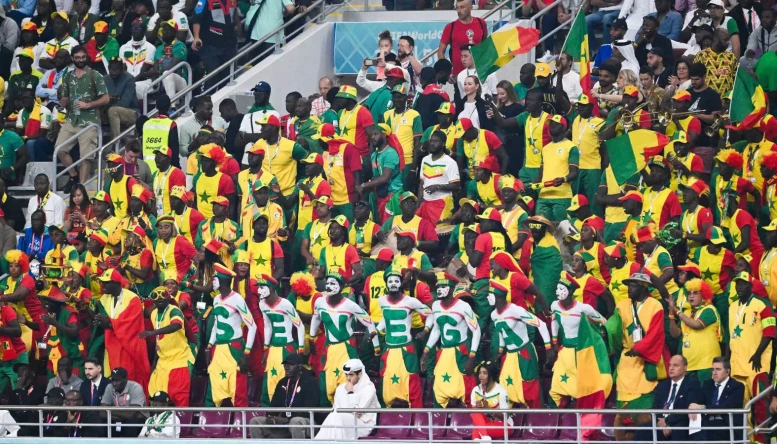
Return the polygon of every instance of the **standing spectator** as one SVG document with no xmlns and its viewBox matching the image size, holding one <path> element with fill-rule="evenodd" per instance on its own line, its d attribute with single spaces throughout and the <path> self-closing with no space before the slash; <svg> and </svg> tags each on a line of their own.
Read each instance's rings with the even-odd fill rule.
<svg viewBox="0 0 777 444">
<path fill-rule="evenodd" d="M 515 118 L 524 111 L 524 106 L 520 104 L 516 95 L 514 86 L 508 81 L 504 80 L 497 83 L 497 98 L 496 111 L 492 110 L 490 107 L 485 111 L 491 120 L 494 112 L 499 112 L 503 119 L 508 119 Z M 522 129 L 515 128 L 498 128 L 496 132 L 501 140 L 502 140 L 509 157 L 509 164 L 508 171 L 519 171 L 523 165 L 524 158 L 523 147 L 523 141 L 519 139 Z M 453 134 L 447 137 L 452 138 Z"/>
<path fill-rule="evenodd" d="M 73 58 L 75 69 L 66 73 L 58 93 L 60 104 L 67 109 L 67 115 L 60 129 L 56 144 L 60 149 L 58 156 L 59 160 L 67 167 L 73 163 L 70 152 L 76 142 L 64 143 L 90 124 L 96 124 L 98 128 L 93 127 L 77 136 L 82 161 L 77 172 L 75 168 L 69 171 L 70 177 L 62 192 L 69 193 L 75 183 L 83 183 L 88 179 L 91 172 L 91 157 L 97 146 L 97 131 L 101 124 L 101 120 L 99 108 L 108 104 L 110 100 L 103 77 L 87 66 L 89 57 L 85 47 L 79 46 L 72 50 L 71 54 Z"/>
<path fill-rule="evenodd" d="M 119 56 L 125 64 L 127 73 L 133 76 L 135 80 L 136 96 L 138 100 L 145 100 L 146 94 L 150 91 L 152 79 L 151 70 L 154 65 L 154 61 L 156 50 L 155 46 L 146 40 L 144 33 L 143 19 L 137 18 L 131 23 L 130 32 L 131 39 L 120 47 Z"/>
<path fill-rule="evenodd" d="M 170 70 L 178 64 L 187 60 L 188 50 L 185 44 L 176 38 L 177 29 L 177 25 L 173 19 L 162 23 L 162 44 L 157 47 L 154 58 L 156 68 L 155 73 L 157 78 L 161 75 L 165 75 Z M 187 80 L 188 73 L 187 68 L 182 67 L 163 78 L 162 82 L 165 92 L 171 99 L 180 91 L 187 87 Z"/>
<path fill-rule="evenodd" d="M 175 167 L 180 167 L 179 145 L 179 133 L 177 125 L 169 116 L 170 106 L 170 99 L 166 94 L 162 94 L 157 98 L 156 105 L 158 112 L 156 116 L 149 119 L 143 124 L 142 129 L 143 158 L 149 166 L 153 175 L 157 170 L 157 166 L 155 162 L 155 153 L 158 149 L 166 153 L 169 149 L 171 155 L 170 164 Z M 166 212 L 170 212 L 168 207 Z"/>
<path fill-rule="evenodd" d="M 295 13 L 295 3 L 291 0 L 276 0 L 268 2 L 259 2 L 253 3 L 247 12 L 243 24 L 246 35 L 251 44 L 255 43 L 283 24 L 284 15 L 291 15 Z M 284 37 L 284 30 L 271 36 L 252 51 L 249 54 L 248 58 L 254 58 L 269 50 Z M 267 52 L 262 58 L 266 57 L 271 52 Z"/>
<path fill-rule="evenodd" d="M 601 23 L 603 33 L 602 44 L 607 46 L 612 40 L 609 30 L 614 28 L 615 23 L 619 16 L 623 0 L 591 0 L 590 6 L 596 8 L 595 12 L 590 13 L 585 16 L 587 27 L 589 31 L 589 47 L 596 47 L 596 40 L 594 32 Z M 625 29 L 629 29 L 626 25 Z"/>
<path fill-rule="evenodd" d="M 457 87 L 454 100 L 465 100 L 464 84 L 467 77 L 474 76 L 480 79 L 475 68 L 474 60 L 471 53 L 471 46 L 460 48 L 461 62 L 464 69 L 457 74 L 455 87 Z M 494 72 L 484 80 L 480 97 L 484 98 L 486 94 L 496 96 L 496 87 L 498 80 Z M 462 102 L 456 102 L 457 108 L 462 109 Z"/>
<path fill-rule="evenodd" d="M 202 0 L 197 3 L 192 20 L 192 32 L 194 39 L 191 47 L 193 51 L 199 54 L 207 72 L 212 73 L 221 66 L 236 55 L 237 45 L 237 37 L 235 29 L 237 10 L 236 0 Z M 206 89 L 211 87 L 221 81 L 229 74 L 229 70 L 223 70 L 220 74 L 210 79 L 206 84 Z"/>
<path fill-rule="evenodd" d="M 303 368 L 300 354 L 289 354 L 282 360 L 286 376 L 278 382 L 270 406 L 272 408 L 314 408 L 320 406 L 319 385 L 311 372 Z M 256 427 L 250 429 L 252 439 L 289 438 L 300 440 L 310 438 L 310 427 L 304 427 L 311 425 L 308 414 L 304 413 L 293 413 L 287 412 L 285 415 L 281 413 L 271 413 L 266 416 L 253 418 L 249 424 Z M 281 428 L 270 428 L 266 425 L 289 425 L 289 429 Z"/>
<path fill-rule="evenodd" d="M 326 99 L 327 92 L 332 88 L 336 88 L 336 81 L 332 77 L 326 76 L 319 79 L 318 87 L 320 96 L 314 100 L 311 105 L 312 107 L 312 115 L 319 117 L 328 109 L 330 108 L 330 103 Z"/>
<path fill-rule="evenodd" d="M 20 31 L 19 26 L 13 19 L 6 17 L 5 7 L 0 7 L 0 77 L 5 79 L 8 78 L 9 70 L 14 52 L 18 44 Z"/>
<path fill-rule="evenodd" d="M 55 64 L 53 60 L 58 51 L 62 49 L 66 50 L 72 57 L 72 50 L 79 45 L 78 41 L 70 35 L 70 19 L 66 12 L 51 12 L 50 28 L 54 35 L 52 39 L 46 42 L 45 51 L 40 55 L 39 64 L 42 69 L 55 69 Z"/>
<path fill-rule="evenodd" d="M 152 185 L 152 174 L 150 166 L 144 159 L 141 159 L 141 144 L 136 138 L 127 143 L 122 157 L 124 162 L 124 173 L 128 176 L 130 176 L 145 185 Z"/>
<path fill-rule="evenodd" d="M 4 392 L 8 389 L 13 390 L 17 385 L 18 378 L 13 366 L 20 362 L 28 362 L 29 358 L 22 337 L 22 331 L 18 321 L 18 316 L 12 305 L 8 304 L 4 304 L 0 309 L 0 319 L 4 325 L 0 329 L 0 344 L 2 344 L 3 352 L 0 356 L 0 388 Z"/>
<path fill-rule="evenodd" d="M 36 196 L 30 198 L 27 208 L 28 218 L 25 227 L 31 227 L 31 216 L 33 212 L 40 210 L 44 213 L 47 225 L 61 225 L 63 222 L 66 205 L 64 201 L 58 194 L 51 191 L 50 188 L 49 177 L 45 174 L 38 174 L 34 180 L 34 185 Z M 0 144 L 3 140 L 0 136 Z"/>
<path fill-rule="evenodd" d="M 436 124 L 437 120 L 436 113 L 440 106 L 450 101 L 448 93 L 444 91 L 438 82 L 435 69 L 431 67 L 424 67 L 420 72 L 421 91 L 415 97 L 413 105 L 413 109 L 421 115 L 423 129 L 426 129 Z M 444 82 L 447 83 L 447 77 Z"/>
<path fill-rule="evenodd" d="M 111 412 L 113 428 L 110 433 L 114 437 L 137 437 L 140 433 L 140 425 L 144 424 L 148 413 L 140 410 L 136 407 L 142 407 L 146 405 L 146 397 L 143 386 L 137 382 L 128 379 L 128 371 L 122 367 L 116 367 L 111 372 L 111 384 L 106 387 L 101 405 L 115 407 L 126 407 L 130 409 Z M 101 417 L 107 416 L 106 411 L 100 411 Z"/>
<path fill-rule="evenodd" d="M 774 9 L 765 9 L 761 15 L 761 25 L 753 31 L 750 35 L 745 53 L 745 56 L 758 59 L 770 52 L 777 50 L 777 27 L 775 27 L 775 20 L 777 13 Z"/>
<path fill-rule="evenodd" d="M 135 80 L 133 76 L 125 71 L 125 64 L 121 59 L 114 57 L 109 62 L 108 68 L 109 76 L 105 77 L 105 82 L 110 98 L 110 102 L 107 114 L 112 134 L 112 138 L 116 139 L 120 135 L 122 124 L 130 126 L 136 123 L 138 116 L 138 101 L 137 101 Z"/>
<path fill-rule="evenodd" d="M 556 68 L 560 75 L 563 89 L 569 99 L 573 100 L 582 94 L 582 89 L 580 85 L 580 76 L 577 72 L 573 70 L 574 61 L 568 53 L 562 52 L 559 56 L 556 63 Z M 558 82 L 558 76 L 554 76 L 552 84 Z"/>
<path fill-rule="evenodd" d="M 467 45 L 476 45 L 481 43 L 488 35 L 488 26 L 483 19 L 472 16 L 473 0 L 456 0 L 456 8 L 458 19 L 447 24 L 443 31 L 439 46 L 437 50 L 437 59 L 443 59 L 447 57 L 445 51 L 448 46 L 451 46 L 447 58 L 452 62 L 453 66 L 452 75 L 456 76 L 465 68 L 461 60 L 460 47 Z"/>
<path fill-rule="evenodd" d="M 228 125 L 225 134 L 225 148 L 228 154 L 232 155 L 234 159 L 242 159 L 245 151 L 244 147 L 236 144 L 236 140 L 244 115 L 238 111 L 234 100 L 229 98 L 221 101 L 219 105 L 219 113 Z"/>
<path fill-rule="evenodd" d="M 708 136 L 704 135 L 705 130 L 713 121 L 715 112 L 722 110 L 722 105 L 721 96 L 712 88 L 706 84 L 707 69 L 702 63 L 692 63 L 689 68 L 689 74 L 691 82 L 691 88 L 688 90 L 691 95 L 691 105 L 688 111 L 703 111 L 695 116 L 702 122 L 702 133 L 696 143 L 697 146 L 710 146 L 711 142 Z"/>
<path fill-rule="evenodd" d="M 414 97 L 419 76 L 423 67 L 414 54 L 415 45 L 414 40 L 411 36 L 403 35 L 398 39 L 397 54 L 397 61 L 399 62 L 399 66 L 409 73 L 410 91 L 410 96 Z"/>
<path fill-rule="evenodd" d="M 291 130 L 290 126 L 296 110 L 297 102 L 302 96 L 299 92 L 295 91 L 288 93 L 285 99 L 285 108 L 288 113 L 280 117 L 282 136 L 294 140 L 291 136 Z"/>
<path fill-rule="evenodd" d="M 370 94 L 364 103 L 365 107 L 371 111 L 373 122 L 379 122 L 386 111 L 394 107 L 392 100 L 392 91 L 395 86 L 401 84 L 405 81 L 404 71 L 397 66 L 387 70 L 385 84 Z"/>
<path fill-rule="evenodd" d="M 159 37 L 159 32 L 163 23 L 173 20 L 177 26 L 176 38 L 180 41 L 190 44 L 193 40 L 186 15 L 182 12 L 178 11 L 174 11 L 170 0 L 159 0 L 157 4 L 157 12 L 149 20 L 147 26 L 147 33 L 146 37 L 148 41 L 154 44 L 158 43 Z"/>
<path fill-rule="evenodd" d="M 664 66 L 669 67 L 671 70 L 674 66 L 674 60 L 672 44 L 671 40 L 658 32 L 659 22 L 657 17 L 653 16 L 647 16 L 643 19 L 642 26 L 642 34 L 636 43 L 636 47 L 634 51 L 639 67 L 648 64 L 648 53 L 651 49 L 660 48 L 663 56 Z M 639 71 L 636 69 L 635 74 Z"/>
<path fill-rule="evenodd" d="M 339 113 L 338 124 L 339 133 L 342 138 L 354 144 L 357 148 L 362 158 L 363 169 L 369 164 L 369 156 L 368 137 L 367 130 L 380 120 L 373 119 L 373 116 L 368 109 L 358 104 L 356 88 L 350 85 L 342 85 L 336 96 L 342 104 L 342 108 Z"/>
<path fill-rule="evenodd" d="M 460 192 L 461 188 L 459 169 L 456 161 L 445 152 L 447 138 L 444 132 L 438 130 L 432 133 L 428 142 L 428 150 L 429 154 L 422 159 L 420 170 L 420 180 L 418 192 L 418 196 L 421 202 L 417 211 L 420 217 L 434 224 L 444 219 L 449 219 L 453 215 L 454 201 L 453 194 Z"/>
<path fill-rule="evenodd" d="M 267 115 L 274 115 L 280 119 L 280 115 L 270 103 L 271 89 L 271 84 L 261 81 L 252 89 L 254 97 L 254 103 L 244 116 L 240 126 L 238 135 L 235 140 L 236 145 L 244 147 L 244 153 L 254 145 L 260 138 L 261 127 L 255 123 L 262 119 Z M 248 163 L 245 153 L 241 163 L 245 165 Z"/>
<path fill-rule="evenodd" d="M 671 10 L 671 0 L 655 0 L 655 5 L 656 11 L 647 15 L 649 16 L 656 17 L 658 21 L 658 34 L 659 34 L 673 41 L 680 41 L 680 35 L 683 23 L 683 17 L 679 12 Z"/>
<path fill-rule="evenodd" d="M 731 39 L 726 41 L 726 51 L 733 51 L 737 60 L 741 57 L 740 34 L 740 30 L 736 22 L 731 16 L 727 15 L 727 11 L 722 0 L 710 0 L 707 6 L 710 18 L 712 18 L 712 26 L 714 30 L 722 29 L 728 32 Z"/>
<path fill-rule="evenodd" d="M 10 131 L 4 131 L 0 132 L 0 145 L 3 149 L 0 153 L 0 177 L 15 184 L 17 179 L 16 171 L 24 171 L 28 162 L 28 154 L 24 142 L 17 133 L 12 130 Z M 4 116 L 0 114 L 0 129 L 5 127 L 6 121 Z"/>
<path fill-rule="evenodd" d="M 703 50 L 695 56 L 694 62 L 703 64 L 706 68 L 708 81 L 709 86 L 722 97 L 732 90 L 737 69 L 739 56 L 731 52 L 726 49 L 729 44 L 729 33 L 723 29 L 716 29 L 713 35 L 713 42 L 712 47 Z"/>
<path fill-rule="evenodd" d="M 626 20 L 628 27 L 625 38 L 630 40 L 634 40 L 636 36 L 636 33 L 645 16 L 652 12 L 656 12 L 655 5 L 654 3 L 648 0 L 623 0 L 618 18 L 621 18 Z M 656 19 L 656 28 L 658 27 L 658 23 Z"/>
<path fill-rule="evenodd" d="M 20 201 L 7 193 L 7 187 L 5 179 L 0 176 L 0 210 L 6 214 L 4 222 L 18 232 L 22 231 L 25 226 L 25 219 L 23 216 L 22 207 Z M 46 179 L 48 182 L 48 177 L 44 176 Z"/>
<path fill-rule="evenodd" d="M 761 16 L 766 9 L 762 6 L 760 2 L 755 2 L 752 0 L 738 0 L 738 3 L 728 11 L 727 16 L 731 18 L 736 22 L 739 33 L 739 40 L 741 48 L 739 54 L 744 54 L 751 36 L 762 24 L 762 20 Z"/>
</svg>

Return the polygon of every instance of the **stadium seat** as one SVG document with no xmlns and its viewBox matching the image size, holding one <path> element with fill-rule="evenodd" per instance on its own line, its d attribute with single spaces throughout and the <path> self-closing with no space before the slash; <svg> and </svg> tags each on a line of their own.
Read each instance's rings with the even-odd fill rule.
<svg viewBox="0 0 777 444">
<path fill-rule="evenodd" d="M 192 426 L 194 426 L 193 419 L 193 412 L 189 411 L 177 411 L 176 415 L 180 423 L 181 427 L 180 437 L 182 438 L 191 436 L 192 430 Z"/>
<path fill-rule="evenodd" d="M 613 425 L 615 421 L 615 414 L 604 414 L 602 417 L 602 425 L 603 427 L 600 435 L 600 439 L 604 441 L 615 441 Z"/>
<path fill-rule="evenodd" d="M 524 424 L 526 415 L 523 413 L 515 413 L 512 415 L 513 423 L 513 428 L 510 434 L 510 439 L 514 440 L 520 438 L 523 432 L 521 428 Z"/>
<path fill-rule="evenodd" d="M 558 432 L 557 428 L 559 424 L 560 416 L 559 414 L 529 414 L 526 423 L 526 428 L 523 433 L 522 438 L 525 440 L 551 440 L 556 439 Z"/>
<path fill-rule="evenodd" d="M 407 438 L 410 431 L 412 415 L 411 413 L 380 413 L 379 416 L 377 432 L 374 436 L 375 439 L 403 439 Z"/>
<path fill-rule="evenodd" d="M 415 413 L 413 419 L 413 424 L 409 439 L 429 439 L 429 415 L 424 413 Z M 448 414 L 443 413 L 434 413 L 431 415 L 432 437 L 435 441 L 441 439 L 445 434 L 445 428 Z"/>
<path fill-rule="evenodd" d="M 194 430 L 192 436 L 199 438 L 221 438 L 226 437 L 229 431 L 230 417 L 230 412 L 219 412 L 205 411 L 200 414 L 199 425 Z M 210 427 L 202 427 L 207 425 Z"/>
<path fill-rule="evenodd" d="M 236 412 L 234 416 L 230 430 L 229 437 L 232 438 L 242 438 L 243 436 L 242 427 L 240 427 L 242 423 L 242 413 Z M 245 418 L 246 424 L 250 423 L 251 419 L 258 416 L 265 416 L 266 412 L 248 411 L 245 414 Z M 250 438 L 250 430 L 246 430 L 246 436 Z"/>
<path fill-rule="evenodd" d="M 561 419 L 559 439 L 564 440 L 570 440 L 577 441 L 577 431 L 575 428 L 577 425 L 577 419 L 575 413 L 566 413 L 561 415 Z"/>
<path fill-rule="evenodd" d="M 473 423 L 470 414 L 466 413 L 451 413 L 450 424 L 446 436 L 446 440 L 470 440 L 472 436 Z"/>
</svg>

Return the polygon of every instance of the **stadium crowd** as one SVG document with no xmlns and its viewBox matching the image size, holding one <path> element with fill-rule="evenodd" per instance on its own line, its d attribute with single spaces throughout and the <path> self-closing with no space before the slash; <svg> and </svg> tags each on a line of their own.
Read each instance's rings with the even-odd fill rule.
<svg viewBox="0 0 777 444">
<path fill-rule="evenodd" d="M 456 0 L 458 19 L 446 26 L 433 67 L 420 64 L 412 37 L 377 36 L 378 57 L 366 59 L 356 83 L 370 95 L 360 103 L 357 87 L 322 77 L 315 95 L 288 92 L 283 114 L 270 105 L 272 86 L 262 81 L 253 87 L 254 105 L 242 111 L 231 98 L 216 104 L 205 94 L 192 100 L 193 119 L 178 118 L 170 98 L 187 86 L 190 74 L 177 67 L 156 92 L 150 82 L 185 60 L 207 73 L 236 54 L 239 28 L 255 41 L 278 24 L 251 18 L 266 13 L 278 20 L 304 6 L 280 0 L 269 12 L 248 4 L 206 0 L 174 4 L 169 0 L 97 2 L 6 1 L 0 9 L 0 80 L 5 93 L 0 122 L 0 267 L 7 276 L 0 284 L 0 398 L 4 404 L 63 406 L 45 417 L 44 436 L 105 436 L 106 413 L 67 411 L 74 406 L 132 406 L 131 410 L 113 413 L 112 437 L 179 437 L 181 421 L 172 411 L 149 415 L 143 406 L 386 407 L 618 407 L 616 440 L 652 440 L 649 415 L 628 413 L 635 409 L 738 409 L 773 383 L 777 276 L 777 121 L 769 109 L 777 102 L 775 2 L 564 0 L 539 26 L 551 29 L 583 12 L 588 26 L 595 86 L 586 92 L 579 64 L 559 39 L 548 39 L 539 62 L 523 64 L 517 82 L 477 75 L 472 47 L 488 41 L 488 24 L 472 15 L 472 0 Z M 65 143 L 87 125 L 107 123 L 113 136 L 137 122 L 137 135 L 105 158 L 104 189 L 90 194 L 84 186 L 94 166 L 83 161 L 64 184 L 67 201 L 52 191 L 47 175 L 36 176 L 26 215 L 7 187 L 20 183 L 29 162 L 53 160 L 68 166 L 97 152 L 97 128 Z M 729 432 L 709 427 L 742 426 L 740 417 L 670 414 L 657 418 L 660 440 L 729 441 Z M 251 437 L 312 438 L 309 416 L 290 412 L 252 418 Z M 370 434 L 379 420 L 375 414 L 356 416 L 334 412 L 318 421 L 316 439 L 353 439 Z M 472 440 L 503 439 L 502 415 L 472 414 Z M 777 396 L 753 403 L 751 427 L 777 412 Z M 0 423 L 36 422 L 36 410 L 0 411 Z M 139 116 L 138 100 L 154 95 L 158 115 Z M 39 427 L 8 425 L 0 434 L 38 436 Z M 526 17 L 545 5 L 530 0 L 521 11 Z M 595 439 L 602 429 L 594 424 L 584 438 Z"/>
</svg>

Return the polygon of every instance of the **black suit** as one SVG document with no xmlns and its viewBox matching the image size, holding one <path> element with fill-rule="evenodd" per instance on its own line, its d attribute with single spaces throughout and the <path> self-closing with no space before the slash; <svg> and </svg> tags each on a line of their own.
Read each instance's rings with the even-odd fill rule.
<svg viewBox="0 0 777 444">
<path fill-rule="evenodd" d="M 671 408 L 678 410 L 683 410 L 688 408 L 691 403 L 697 403 L 701 402 L 701 386 L 695 376 L 688 377 L 686 374 L 675 394 L 674 401 Z M 688 430 L 689 418 L 687 414 L 668 414 L 665 418 L 665 422 L 672 431 L 671 435 L 667 437 L 659 430 L 656 435 L 659 441 L 688 441 Z M 669 379 L 665 379 L 658 384 L 654 391 L 653 409 L 668 409 L 673 380 Z M 640 430 L 639 441 L 652 441 L 652 431 L 646 430 Z"/>
<path fill-rule="evenodd" d="M 671 40 L 657 33 L 656 34 L 653 39 L 652 43 L 642 42 L 638 43 L 635 49 L 635 55 L 640 67 L 647 64 L 647 56 L 649 51 L 648 44 L 652 48 L 661 48 L 663 55 L 663 64 L 668 72 L 673 72 L 675 63 L 673 50 Z M 634 73 L 638 75 L 640 73 Z"/>
<path fill-rule="evenodd" d="M 743 401 L 744 395 L 744 385 L 730 377 L 715 403 L 716 387 L 714 381 L 709 380 L 704 383 L 702 390 L 702 403 L 708 409 L 741 409 L 744 405 Z M 729 415 L 718 416 L 708 415 L 702 415 L 702 432 L 692 435 L 690 439 L 708 441 L 731 441 L 729 430 L 707 430 L 708 427 L 729 427 Z M 733 427 L 738 428 L 734 430 L 734 440 L 742 440 L 742 431 L 743 419 L 741 414 L 733 415 Z"/>
<path fill-rule="evenodd" d="M 83 399 L 84 406 L 100 406 L 103 395 L 107 386 L 111 384 L 111 380 L 107 378 L 102 377 L 98 386 L 98 391 L 95 397 L 93 399 L 92 392 L 92 387 L 93 383 L 89 380 L 85 380 L 80 387 L 80 391 Z"/>
<path fill-rule="evenodd" d="M 742 6 L 738 4 L 737 6 L 733 7 L 727 15 L 733 19 L 736 23 L 739 31 L 740 46 L 741 50 L 741 55 L 744 55 L 751 31 L 747 25 Z M 752 5 L 752 10 L 760 17 L 763 11 L 762 5 L 754 2 Z M 754 25 L 753 30 L 757 29 Z"/>
</svg>

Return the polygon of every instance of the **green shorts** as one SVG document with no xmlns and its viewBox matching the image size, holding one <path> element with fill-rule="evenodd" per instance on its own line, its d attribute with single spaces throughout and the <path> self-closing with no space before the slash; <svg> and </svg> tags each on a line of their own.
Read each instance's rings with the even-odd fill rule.
<svg viewBox="0 0 777 444">
<path fill-rule="evenodd" d="M 561 199 L 547 199 L 541 198 L 537 200 L 537 205 L 535 213 L 538 215 L 542 215 L 550 220 L 550 221 L 557 222 L 567 219 L 567 210 L 571 203 L 571 198 Z"/>
</svg>

